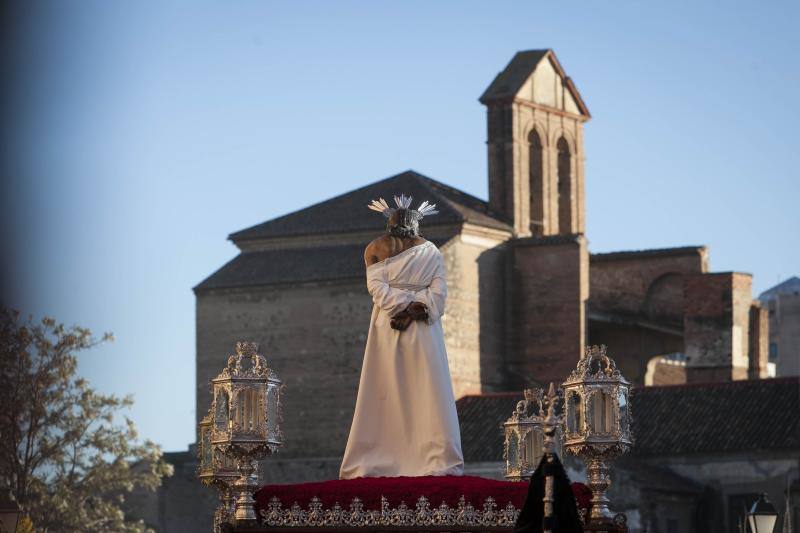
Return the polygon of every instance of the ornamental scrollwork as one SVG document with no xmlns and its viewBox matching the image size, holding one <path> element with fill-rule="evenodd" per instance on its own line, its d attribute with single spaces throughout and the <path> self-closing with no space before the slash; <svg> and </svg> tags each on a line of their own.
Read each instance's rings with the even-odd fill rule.
<svg viewBox="0 0 800 533">
<path fill-rule="evenodd" d="M 564 384 L 565 385 L 575 382 L 586 381 L 604 381 L 608 380 L 613 381 L 624 380 L 616 366 L 615 362 L 611 358 L 607 356 L 607 347 L 604 345 L 587 347 L 582 357 L 579 361 L 575 368 L 570 374 Z"/>
<path fill-rule="evenodd" d="M 265 508 L 260 511 L 261 524 L 271 527 L 319 527 L 323 528 L 350 527 L 388 527 L 465 526 L 510 527 L 515 524 L 520 512 L 510 501 L 504 508 L 498 510 L 496 501 L 489 496 L 483 503 L 481 509 L 477 509 L 462 495 L 454 509 L 444 502 L 435 508 L 431 508 L 430 501 L 424 496 L 419 497 L 412 509 L 404 501 L 393 509 L 386 498 L 382 497 L 380 510 L 366 510 L 362 500 L 356 497 L 351 502 L 347 511 L 337 502 L 330 508 L 325 509 L 318 497 L 312 498 L 305 510 L 295 502 L 288 509 L 284 509 L 279 498 L 273 496 Z"/>
</svg>

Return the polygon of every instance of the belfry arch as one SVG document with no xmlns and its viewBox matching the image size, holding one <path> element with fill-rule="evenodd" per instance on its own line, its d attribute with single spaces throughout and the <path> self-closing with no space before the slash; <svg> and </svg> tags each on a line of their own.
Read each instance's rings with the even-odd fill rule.
<svg viewBox="0 0 800 533">
<path fill-rule="evenodd" d="M 556 188 L 558 211 L 558 226 L 560 234 L 566 234 L 573 233 L 572 225 L 573 219 L 573 182 L 572 178 L 573 170 L 573 157 L 569 144 L 563 136 L 556 142 L 557 160 L 557 184 Z"/>
<path fill-rule="evenodd" d="M 542 236 L 544 233 L 544 224 L 545 212 L 544 207 L 545 191 L 544 157 L 542 139 L 536 130 L 532 129 L 528 136 L 529 189 L 530 193 L 529 200 L 530 231 L 532 236 Z"/>
</svg>

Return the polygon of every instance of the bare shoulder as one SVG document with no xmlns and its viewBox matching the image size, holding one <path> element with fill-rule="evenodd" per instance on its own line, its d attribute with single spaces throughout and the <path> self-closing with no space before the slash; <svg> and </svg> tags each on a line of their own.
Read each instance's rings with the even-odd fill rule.
<svg viewBox="0 0 800 533">
<path fill-rule="evenodd" d="M 367 266 L 377 263 L 388 257 L 388 252 L 390 245 L 388 241 L 388 236 L 383 235 L 370 242 L 365 249 L 364 256 L 364 261 Z"/>
<path fill-rule="evenodd" d="M 421 237 L 415 237 L 412 239 L 402 239 L 388 235 L 382 235 L 370 243 L 364 251 L 364 263 L 368 266 L 373 265 L 416 246 L 429 242 Z"/>
</svg>

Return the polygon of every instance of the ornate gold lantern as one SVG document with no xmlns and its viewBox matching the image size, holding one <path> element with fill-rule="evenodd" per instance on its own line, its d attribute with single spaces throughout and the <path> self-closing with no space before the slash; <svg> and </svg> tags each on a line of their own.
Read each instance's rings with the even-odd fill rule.
<svg viewBox="0 0 800 533">
<path fill-rule="evenodd" d="M 583 457 L 587 464 L 588 484 L 593 492 L 591 518 L 592 522 L 605 522 L 613 519 L 608 507 L 606 491 L 610 484 L 607 463 L 618 455 L 628 451 L 632 443 L 630 427 L 631 417 L 629 405 L 629 384 L 616 368 L 614 361 L 607 356 L 605 346 L 593 346 L 588 348 L 576 368 L 563 384 L 565 408 L 564 432 L 564 445 L 569 452 Z"/>
<path fill-rule="evenodd" d="M 546 396 L 542 389 L 525 389 L 524 394 L 524 399 L 518 402 L 516 407 L 510 418 L 503 424 L 505 436 L 504 453 L 505 467 L 504 478 L 514 481 L 520 481 L 529 479 L 549 446 L 557 453 L 561 453 L 561 445 L 556 423 L 552 428 L 546 424 L 552 420 L 547 419 L 548 411 L 552 412 L 558 398 L 552 383 L 549 392 Z"/>
<path fill-rule="evenodd" d="M 233 486 L 236 480 L 240 477 L 233 459 L 225 455 L 215 446 L 211 443 L 213 423 L 214 423 L 213 414 L 211 409 L 199 424 L 199 431 L 198 454 L 199 464 L 197 472 L 198 477 L 205 486 L 213 487 L 218 491 L 221 503 L 215 513 L 214 521 L 216 532 L 219 528 L 220 524 L 232 518 L 235 510 L 235 500 L 233 494 Z"/>
<path fill-rule="evenodd" d="M 248 342 L 236 342 L 236 355 L 229 356 L 226 368 L 212 381 L 212 421 L 210 430 L 211 458 L 214 463 L 215 451 L 236 461 L 240 478 L 234 483 L 234 489 L 237 494 L 234 516 L 237 521 L 255 521 L 256 517 L 252 493 L 258 487 L 253 461 L 275 452 L 284 443 L 280 427 L 282 383 L 269 367 L 263 356 L 258 354 L 258 345 Z M 208 454 L 201 448 L 201 452 L 208 459 Z"/>
</svg>

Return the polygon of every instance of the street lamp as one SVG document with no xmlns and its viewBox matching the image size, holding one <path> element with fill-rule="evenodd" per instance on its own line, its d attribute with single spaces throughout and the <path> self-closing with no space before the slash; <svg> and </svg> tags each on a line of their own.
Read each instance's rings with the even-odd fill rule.
<svg viewBox="0 0 800 533">
<path fill-rule="evenodd" d="M 16 531 L 21 512 L 20 508 L 10 489 L 3 490 L 5 491 L 0 491 L 0 533 L 13 533 Z"/>
<path fill-rule="evenodd" d="M 556 425 L 551 428 L 546 425 L 548 409 L 552 403 L 554 409 L 557 396 L 554 388 L 551 383 L 550 392 L 546 396 L 542 389 L 524 389 L 524 399 L 518 402 L 514 411 L 509 419 L 503 424 L 505 437 L 504 446 L 504 459 L 506 463 L 504 477 L 513 481 L 529 480 L 542 457 L 546 453 L 556 451 L 560 452 L 561 445 Z"/>
<path fill-rule="evenodd" d="M 258 487 L 254 474 L 255 468 L 252 462 L 277 451 L 283 443 L 283 436 L 280 428 L 282 383 L 272 369 L 268 368 L 265 358 L 259 354 L 257 344 L 249 342 L 236 342 L 236 354 L 229 357 L 225 369 L 215 378 L 211 380 L 213 393 L 210 443 L 214 449 L 237 462 L 239 478 L 233 485 L 237 494 L 234 517 L 238 521 L 256 521 L 255 504 L 252 494 Z"/>
<path fill-rule="evenodd" d="M 753 505 L 747 515 L 748 520 L 752 533 L 772 533 L 777 519 L 778 514 L 776 509 L 772 503 L 767 499 L 766 493 L 762 493 L 757 501 Z"/>
<path fill-rule="evenodd" d="M 612 514 L 608 508 L 607 490 L 610 485 L 608 463 L 618 455 L 627 452 L 632 443 L 630 427 L 629 391 L 630 385 L 616 368 L 614 361 L 607 356 L 605 346 L 593 346 L 588 348 L 575 369 L 563 384 L 565 408 L 564 445 L 570 453 L 582 456 L 587 464 L 588 484 L 593 493 L 591 515 L 591 522 L 608 522 L 612 520 Z"/>
</svg>

